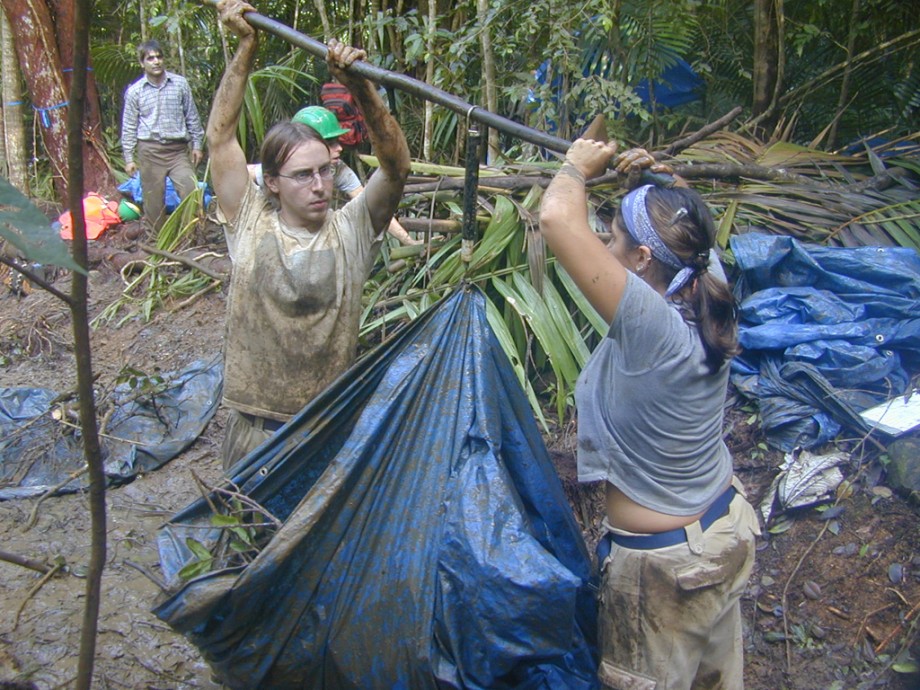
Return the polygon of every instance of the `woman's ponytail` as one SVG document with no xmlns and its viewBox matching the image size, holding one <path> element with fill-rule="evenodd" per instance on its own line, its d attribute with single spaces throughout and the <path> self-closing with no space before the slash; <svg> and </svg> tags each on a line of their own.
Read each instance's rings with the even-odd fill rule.
<svg viewBox="0 0 920 690">
<path fill-rule="evenodd" d="M 685 287 L 675 294 L 675 300 L 681 307 L 685 320 L 696 325 L 706 353 L 706 363 L 711 372 L 717 371 L 729 359 L 739 352 L 737 340 L 737 315 L 733 296 L 727 284 L 709 271 L 711 260 L 717 260 L 711 250 L 715 237 L 715 227 L 710 211 L 698 193 L 690 188 L 654 188 L 649 190 L 646 202 L 648 213 L 661 240 L 685 266 L 694 269 L 692 278 Z M 659 268 L 664 270 L 662 277 L 666 285 L 678 271 L 659 262 Z"/>
</svg>

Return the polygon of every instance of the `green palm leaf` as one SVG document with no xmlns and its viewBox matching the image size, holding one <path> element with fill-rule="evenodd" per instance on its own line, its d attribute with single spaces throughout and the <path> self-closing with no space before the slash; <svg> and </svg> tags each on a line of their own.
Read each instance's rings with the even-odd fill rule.
<svg viewBox="0 0 920 690">
<path fill-rule="evenodd" d="M 499 278 L 493 278 L 492 285 L 527 325 L 534 335 L 548 358 L 555 377 L 556 390 L 555 395 L 556 410 L 560 420 L 564 419 L 568 393 L 573 387 L 578 375 L 578 366 L 572 355 L 570 348 L 544 302 L 527 281 L 513 280 L 513 285 Z"/>
</svg>

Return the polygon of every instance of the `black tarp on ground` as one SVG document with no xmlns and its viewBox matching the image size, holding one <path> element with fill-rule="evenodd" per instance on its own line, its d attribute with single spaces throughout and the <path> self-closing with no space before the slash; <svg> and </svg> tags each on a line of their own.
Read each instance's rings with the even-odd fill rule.
<svg viewBox="0 0 920 690">
<path fill-rule="evenodd" d="M 100 440 L 106 478 L 109 483 L 116 484 L 130 481 L 139 474 L 155 470 L 173 458 L 197 439 L 216 411 L 219 404 L 222 384 L 222 364 L 216 360 L 209 363 L 195 361 L 182 371 L 163 373 L 162 384 L 155 386 L 154 394 L 142 393 L 126 384 L 117 385 L 112 398 L 114 409 L 106 426 L 106 434 Z M 82 440 L 79 429 L 65 426 L 51 417 L 53 404 L 60 394 L 43 388 L 0 388 L 0 500 L 18 499 L 41 495 L 73 476 L 73 480 L 59 489 L 58 493 L 73 492 L 88 487 L 87 474 L 78 474 L 85 464 Z"/>
<path fill-rule="evenodd" d="M 285 523 L 263 550 L 247 566 L 209 573 L 191 581 L 157 606 L 154 613 L 196 644 L 224 684 L 232 688 L 376 689 L 485 688 L 596 689 L 597 683 L 590 645 L 595 617 L 589 556 L 520 385 L 486 320 L 483 296 L 475 289 L 463 288 L 428 311 L 393 341 L 353 368 L 266 443 L 232 468 L 233 482 Z M 161 564 L 170 583 L 191 556 L 185 539 L 207 543 L 210 508 L 201 499 L 174 517 L 159 533 Z"/>
</svg>

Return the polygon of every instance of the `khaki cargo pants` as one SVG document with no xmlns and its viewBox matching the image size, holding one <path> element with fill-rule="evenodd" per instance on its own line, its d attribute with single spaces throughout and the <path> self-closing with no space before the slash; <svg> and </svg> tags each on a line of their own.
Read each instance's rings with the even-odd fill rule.
<svg viewBox="0 0 920 690">
<path fill-rule="evenodd" d="M 225 428 L 225 434 L 221 451 L 223 468 L 226 473 L 237 461 L 262 444 L 274 434 L 278 427 L 278 423 L 259 417 L 244 414 L 234 409 L 230 409 Z M 266 428 L 265 424 L 270 424 L 271 428 Z"/>
<path fill-rule="evenodd" d="M 698 522 L 685 527 L 688 542 L 651 550 L 634 550 L 613 543 L 609 557 L 603 562 L 600 597 L 599 644 L 601 655 L 599 678 L 603 687 L 612 690 L 740 690 L 743 686 L 743 656 L 740 599 L 754 563 L 755 536 L 760 534 L 758 518 L 740 490 L 731 502 L 728 513 L 702 531 Z"/>
</svg>

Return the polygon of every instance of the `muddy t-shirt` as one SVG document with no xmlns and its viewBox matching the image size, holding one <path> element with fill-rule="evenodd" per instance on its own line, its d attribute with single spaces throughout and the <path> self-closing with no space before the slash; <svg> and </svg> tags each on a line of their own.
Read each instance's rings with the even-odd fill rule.
<svg viewBox="0 0 920 690">
<path fill-rule="evenodd" d="M 363 284 L 372 269 L 378 244 L 363 194 L 330 215 L 322 229 L 314 233 L 286 227 L 259 188 L 253 183 L 243 199 L 237 221 L 224 227 L 233 266 L 228 304 L 223 402 L 242 412 L 284 421 L 303 407 L 353 363 L 356 351 Z"/>
<path fill-rule="evenodd" d="M 710 374 L 706 365 L 704 349 L 696 328 L 684 320 L 676 307 L 634 274 L 628 273 L 626 288 L 606 337 L 593 352 L 578 381 L 575 394 L 578 413 L 578 474 L 580 482 L 607 480 L 640 505 L 665 514 L 683 516 L 699 513 L 726 487 L 732 474 L 732 460 L 722 437 L 723 412 L 729 369 L 727 362 L 716 374 Z"/>
</svg>

